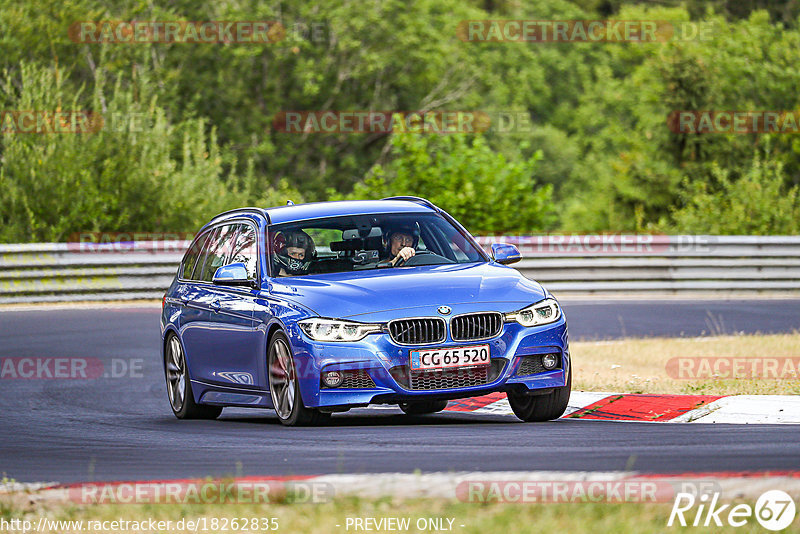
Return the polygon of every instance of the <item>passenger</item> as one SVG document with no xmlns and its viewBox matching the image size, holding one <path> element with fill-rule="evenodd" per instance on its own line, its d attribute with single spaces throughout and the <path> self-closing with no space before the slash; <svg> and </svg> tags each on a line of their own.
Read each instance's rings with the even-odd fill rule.
<svg viewBox="0 0 800 534">
<path fill-rule="evenodd" d="M 273 254 L 275 269 L 277 276 L 295 276 L 308 274 L 310 265 L 316 254 L 316 249 L 313 239 L 305 232 L 299 230 L 293 231 L 281 232 L 275 235 L 273 242 Z"/>
</svg>

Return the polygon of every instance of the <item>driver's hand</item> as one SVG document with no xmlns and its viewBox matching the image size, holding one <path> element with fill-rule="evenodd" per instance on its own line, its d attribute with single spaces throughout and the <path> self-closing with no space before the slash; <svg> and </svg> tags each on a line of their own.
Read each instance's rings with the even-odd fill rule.
<svg viewBox="0 0 800 534">
<path fill-rule="evenodd" d="M 406 261 L 412 257 L 415 256 L 415 249 L 408 247 L 403 247 L 398 254 L 399 257 L 403 259 L 403 261 Z"/>
<path fill-rule="evenodd" d="M 402 261 L 406 261 L 415 255 L 415 249 L 408 247 L 403 247 L 399 252 L 393 261 L 393 264 L 395 264 L 402 260 Z"/>
</svg>

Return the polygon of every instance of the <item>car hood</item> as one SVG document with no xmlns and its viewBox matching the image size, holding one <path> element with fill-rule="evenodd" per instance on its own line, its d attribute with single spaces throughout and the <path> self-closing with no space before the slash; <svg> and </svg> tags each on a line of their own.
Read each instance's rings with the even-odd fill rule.
<svg viewBox="0 0 800 534">
<path fill-rule="evenodd" d="M 381 322 L 403 317 L 437 315 L 438 308 L 445 305 L 451 307 L 454 314 L 476 311 L 491 311 L 510 312 L 545 298 L 545 292 L 541 285 L 524 277 L 515 269 L 494 263 L 422 266 L 284 278 L 271 280 L 270 292 L 276 295 L 311 309 L 321 317 L 346 318 L 366 322 Z"/>
</svg>

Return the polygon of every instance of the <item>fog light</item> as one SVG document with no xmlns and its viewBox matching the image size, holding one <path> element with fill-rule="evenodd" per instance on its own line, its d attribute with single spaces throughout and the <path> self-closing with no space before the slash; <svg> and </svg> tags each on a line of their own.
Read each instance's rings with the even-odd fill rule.
<svg viewBox="0 0 800 534">
<path fill-rule="evenodd" d="M 332 388 L 337 387 L 341 385 L 343 380 L 343 376 L 341 372 L 337 371 L 330 371 L 323 373 L 322 378 L 324 384 L 328 387 Z"/>
<path fill-rule="evenodd" d="M 547 354 L 542 357 L 542 364 L 545 369 L 548 370 L 555 368 L 558 363 L 558 354 Z"/>
</svg>

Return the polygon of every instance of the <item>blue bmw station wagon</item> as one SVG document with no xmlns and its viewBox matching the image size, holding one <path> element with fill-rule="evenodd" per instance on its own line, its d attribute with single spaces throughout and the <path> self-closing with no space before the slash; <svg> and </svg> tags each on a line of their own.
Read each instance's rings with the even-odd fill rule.
<svg viewBox="0 0 800 534">
<path fill-rule="evenodd" d="M 226 406 L 274 409 L 283 425 L 320 424 L 333 413 L 373 404 L 397 404 L 406 414 L 419 415 L 443 411 L 448 400 L 504 391 L 515 414 L 524 421 L 545 421 L 560 417 L 566 409 L 572 383 L 566 320 L 558 302 L 541 286 L 507 265 L 520 260 L 520 252 L 512 245 L 494 244 L 491 258 L 456 220 L 429 201 L 414 197 L 394 197 L 381 200 L 314 203 L 265 209 L 245 207 L 220 214 L 203 227 L 187 251 L 164 298 L 161 320 L 162 354 L 170 405 L 177 418 L 216 418 Z"/>
</svg>

